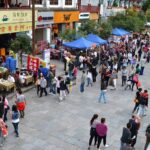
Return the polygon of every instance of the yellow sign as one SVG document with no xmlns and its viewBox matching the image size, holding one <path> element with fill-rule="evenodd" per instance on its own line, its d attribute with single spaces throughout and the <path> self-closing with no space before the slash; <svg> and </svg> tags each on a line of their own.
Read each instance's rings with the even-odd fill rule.
<svg viewBox="0 0 150 150">
<path fill-rule="evenodd" d="M 24 10 L 20 9 L 22 10 L 0 10 L 0 24 L 14 23 L 25 22 L 31 22 L 32 20 L 32 11 L 30 10 L 26 10 L 22 9 Z M 35 11 L 35 21 L 37 21 L 37 11 Z"/>
<path fill-rule="evenodd" d="M 0 34 L 11 33 L 20 32 L 32 30 L 32 23 L 30 22 L 26 22 L 28 23 L 21 23 L 7 24 L 0 24 Z"/>
<path fill-rule="evenodd" d="M 66 23 L 75 22 L 79 21 L 79 11 L 67 11 L 57 12 L 58 11 L 54 12 L 54 23 Z"/>
<path fill-rule="evenodd" d="M 90 20 L 98 20 L 99 19 L 99 15 L 96 13 L 90 13 Z"/>
</svg>

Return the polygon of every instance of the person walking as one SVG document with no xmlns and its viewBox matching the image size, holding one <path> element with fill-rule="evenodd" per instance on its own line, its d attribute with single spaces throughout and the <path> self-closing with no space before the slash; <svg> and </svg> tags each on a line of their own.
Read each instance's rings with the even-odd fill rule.
<svg viewBox="0 0 150 150">
<path fill-rule="evenodd" d="M 105 118 L 101 118 L 101 123 L 98 123 L 96 127 L 96 130 L 98 137 L 97 149 L 100 150 L 101 139 L 102 140 L 103 140 L 104 147 L 108 147 L 108 145 L 106 143 L 107 134 L 108 128 L 106 124 L 105 125 L 106 119 Z"/>
<path fill-rule="evenodd" d="M 120 150 L 126 150 L 126 147 L 130 145 L 131 143 L 131 133 L 130 128 L 131 130 L 131 124 L 129 123 L 127 123 L 126 127 L 123 128 L 123 130 L 122 135 L 120 141 L 121 139 L 121 143 Z"/>
<path fill-rule="evenodd" d="M 23 118 L 24 118 L 25 114 L 24 109 L 25 111 L 26 103 L 26 99 L 24 94 L 22 94 L 22 92 L 20 88 L 18 90 L 17 88 L 16 102 L 17 109 L 18 109 L 20 113 L 20 117 Z"/>
<path fill-rule="evenodd" d="M 140 99 L 141 97 L 142 88 L 139 88 L 137 92 L 136 91 L 136 96 L 134 100 L 135 105 L 133 110 L 132 113 L 136 112 L 134 111 L 138 112 Z"/>
<path fill-rule="evenodd" d="M 4 112 L 4 102 L 1 96 L 0 97 L 0 118 L 3 118 Z"/>
<path fill-rule="evenodd" d="M 35 84 L 36 86 L 37 92 L 37 96 L 39 96 L 40 88 L 40 82 L 41 78 L 39 77 L 38 77 Z"/>
<path fill-rule="evenodd" d="M 146 107 L 148 100 L 148 91 L 146 90 L 144 90 L 144 92 L 140 94 L 139 108 L 138 112 L 138 116 L 145 116 L 146 115 L 145 112 Z"/>
<path fill-rule="evenodd" d="M 89 145 L 88 150 L 90 150 L 90 149 L 93 139 L 95 140 L 94 144 L 95 146 L 97 142 L 97 138 L 96 127 L 98 123 L 99 123 L 97 119 L 98 119 L 98 114 L 94 114 L 90 121 L 90 127 L 91 125 L 90 134 Z"/>
<path fill-rule="evenodd" d="M 150 146 L 150 124 L 149 124 L 146 129 L 146 135 L 145 133 L 146 137 L 146 140 L 144 148 L 144 150 L 149 150 Z"/>
<path fill-rule="evenodd" d="M 126 83 L 128 75 L 128 71 L 125 66 L 124 68 L 123 66 L 122 73 L 122 86 L 126 85 Z"/>
<path fill-rule="evenodd" d="M 12 122 L 16 136 L 17 137 L 19 137 L 18 127 L 19 123 L 19 119 L 20 115 L 19 117 L 19 112 L 16 105 L 13 105 L 12 108 Z"/>
<path fill-rule="evenodd" d="M 117 70 L 115 69 L 112 71 L 111 78 L 112 79 L 114 88 L 112 89 L 116 90 L 117 83 L 118 75 Z"/>
<path fill-rule="evenodd" d="M 2 118 L 0 118 L 0 147 L 4 146 L 3 145 L 4 139 L 3 135 L 2 130 L 5 126 L 5 124 Z"/>
<path fill-rule="evenodd" d="M 87 88 L 90 84 L 92 86 L 93 79 L 92 78 L 92 73 L 89 69 L 87 72 Z"/>
<path fill-rule="evenodd" d="M 86 75 L 84 69 L 82 72 L 81 78 L 80 91 L 80 92 L 84 92 L 84 88 L 86 79 Z"/>
<path fill-rule="evenodd" d="M 61 77 L 60 86 L 60 95 L 59 100 L 61 101 L 65 99 L 66 95 L 66 86 L 67 86 L 63 77 Z"/>
<path fill-rule="evenodd" d="M 101 84 L 101 88 L 99 97 L 98 101 L 99 100 L 100 103 L 101 101 L 102 97 L 105 104 L 106 102 L 106 96 L 107 88 L 106 83 L 103 79 L 102 77 Z"/>
<path fill-rule="evenodd" d="M 46 92 L 47 82 L 43 75 L 41 76 L 40 85 L 40 96 L 41 98 L 44 91 L 45 95 L 46 97 L 47 95 L 47 90 Z"/>
<path fill-rule="evenodd" d="M 134 148 L 135 143 L 136 145 L 138 131 L 139 127 L 136 121 L 136 118 L 133 114 L 132 117 L 129 121 L 130 125 L 131 123 L 131 128 L 130 129 L 132 142 L 131 143 L 131 147 Z"/>
<path fill-rule="evenodd" d="M 133 75 L 132 84 L 132 92 L 134 88 L 135 83 L 138 90 L 138 85 L 137 85 L 139 81 L 139 77 L 137 72 Z"/>
<path fill-rule="evenodd" d="M 5 123 L 7 120 L 7 113 L 10 108 L 9 105 L 8 101 L 5 95 L 3 95 L 2 98 L 3 98 L 4 106 L 4 114 L 3 119 Z"/>
</svg>

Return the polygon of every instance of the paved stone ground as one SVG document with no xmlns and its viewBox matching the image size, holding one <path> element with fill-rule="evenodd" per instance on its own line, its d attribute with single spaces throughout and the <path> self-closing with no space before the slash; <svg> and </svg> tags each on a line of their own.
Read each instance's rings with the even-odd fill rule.
<svg viewBox="0 0 150 150">
<path fill-rule="evenodd" d="M 119 77 L 118 83 L 118 87 L 116 91 L 108 90 L 107 94 L 108 104 L 99 103 L 97 101 L 99 93 L 99 81 L 92 87 L 86 88 L 84 93 L 81 94 L 79 91 L 79 78 L 77 85 L 73 87 L 73 90 L 71 94 L 67 96 L 66 100 L 60 103 L 57 96 L 53 96 L 49 95 L 46 97 L 38 98 L 34 89 L 26 93 L 28 103 L 26 111 L 26 115 L 24 119 L 21 119 L 19 126 L 20 137 L 18 138 L 14 137 L 13 129 L 10 121 L 8 122 L 9 128 L 9 136 L 6 141 L 3 150 L 87 150 L 88 146 L 89 134 L 90 127 L 89 122 L 91 118 L 94 113 L 98 113 L 100 117 L 106 117 L 106 121 L 109 127 L 108 134 L 107 142 L 110 146 L 106 150 L 119 150 L 120 142 L 120 137 L 122 133 L 122 127 L 125 126 L 131 116 L 131 112 L 134 106 L 133 100 L 135 95 L 135 91 L 125 91 L 121 86 L 121 80 Z M 145 141 L 145 130 L 146 126 L 150 123 L 150 112 L 148 109 L 146 117 L 142 118 L 142 122 L 140 130 L 138 136 L 138 141 L 136 145 L 136 150 L 143 150 L 144 145 Z M 145 71 L 144 76 L 140 77 L 144 88 L 149 88 L 150 67 L 148 64 Z M 62 68 L 62 64 L 57 62 L 58 68 L 60 69 Z M 15 99 L 10 99 L 11 103 L 13 103 Z M 97 149 L 94 146 L 90 149 L 95 150 Z M 104 150 L 103 146 L 101 150 Z"/>
</svg>

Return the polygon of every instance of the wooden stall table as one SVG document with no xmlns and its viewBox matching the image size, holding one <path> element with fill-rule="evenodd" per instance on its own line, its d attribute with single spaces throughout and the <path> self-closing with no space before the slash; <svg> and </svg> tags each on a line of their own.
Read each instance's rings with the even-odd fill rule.
<svg viewBox="0 0 150 150">
<path fill-rule="evenodd" d="M 14 90 L 15 86 L 16 85 L 12 82 L 6 81 L 8 80 L 0 79 L 0 90 L 6 90 L 7 92 L 13 90 Z"/>
<path fill-rule="evenodd" d="M 26 75 L 28 76 L 24 76 L 25 81 L 25 85 L 27 85 L 31 83 L 33 83 L 33 76 L 31 75 Z"/>
</svg>

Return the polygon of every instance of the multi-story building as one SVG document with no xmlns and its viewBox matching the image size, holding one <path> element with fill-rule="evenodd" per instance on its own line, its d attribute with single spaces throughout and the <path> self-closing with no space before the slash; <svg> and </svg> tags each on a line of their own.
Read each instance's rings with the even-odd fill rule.
<svg viewBox="0 0 150 150">
<path fill-rule="evenodd" d="M 95 1 L 91 0 L 78 0 L 78 8 L 80 13 L 79 17 L 80 21 L 83 21 L 88 19 L 98 21 L 100 13 L 100 7 L 99 3 L 100 4 L 99 0 L 93 0 Z"/>
<path fill-rule="evenodd" d="M 46 43 L 50 43 L 53 38 L 58 36 L 58 34 L 67 28 L 74 28 L 79 19 L 79 13 L 78 9 L 77 0 L 35 0 L 35 10 L 36 32 L 35 39 L 38 43 L 38 48 L 39 46 L 42 50 Z M 0 0 L 0 34 L 16 33 L 21 32 L 28 32 L 32 37 L 32 12 L 31 8 L 32 8 L 31 0 Z"/>
</svg>

